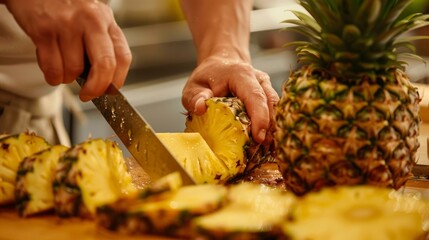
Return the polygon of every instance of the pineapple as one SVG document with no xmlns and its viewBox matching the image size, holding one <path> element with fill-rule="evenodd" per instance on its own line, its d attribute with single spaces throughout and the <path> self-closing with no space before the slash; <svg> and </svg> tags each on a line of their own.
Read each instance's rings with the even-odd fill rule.
<svg viewBox="0 0 429 240">
<path fill-rule="evenodd" d="M 150 188 L 139 195 L 121 199 L 114 203 L 105 205 L 98 208 L 97 213 L 98 225 L 109 230 L 130 234 L 150 234 L 165 235 L 179 237 L 189 237 L 189 224 L 192 219 L 197 216 L 209 213 L 216 210 L 222 206 L 225 200 L 227 191 L 225 186 L 216 184 L 201 184 L 197 185 L 185 186 L 181 188 L 164 191 L 154 192 Z"/>
<path fill-rule="evenodd" d="M 54 196 L 54 205 L 57 214 L 62 217 L 78 216 L 91 218 L 95 216 L 97 207 L 115 201 L 125 195 L 135 193 L 136 189 L 133 183 L 132 178 L 127 169 L 122 152 L 117 144 L 113 141 L 100 139 L 92 139 L 76 145 L 63 154 L 58 163 L 53 184 Z"/>
<path fill-rule="evenodd" d="M 201 147 L 198 151 L 202 152 L 207 151 L 205 154 L 201 154 L 201 159 L 197 159 L 197 163 L 190 163 L 192 155 L 189 153 L 182 157 L 187 157 L 188 169 L 199 178 L 203 177 L 205 182 L 212 183 L 216 182 L 223 183 L 237 182 L 256 168 L 263 164 L 274 160 L 271 150 L 257 144 L 252 140 L 250 132 L 250 120 L 247 114 L 242 101 L 235 97 L 216 97 L 206 100 L 207 112 L 200 116 L 191 113 L 187 115 L 185 133 L 194 132 L 200 133 L 212 151 L 207 150 L 203 150 L 204 143 L 198 143 Z M 203 159 L 212 159 L 211 163 L 206 163 Z M 193 147 L 188 145 L 188 149 Z M 213 157 L 213 152 L 217 159 Z M 173 148 L 172 153 L 176 152 Z M 194 148 L 193 152 L 197 151 Z"/>
<path fill-rule="evenodd" d="M 402 240 L 406 239 L 413 240 L 424 239 L 429 229 L 429 202 L 422 200 L 420 196 L 412 194 L 407 194 L 389 189 L 366 185 L 360 186 L 339 186 L 331 188 L 326 188 L 320 191 L 307 194 L 293 207 L 290 213 L 289 220 L 283 223 L 283 230 L 288 239 L 295 240 L 341 240 L 345 239 L 354 240 Z"/>
<path fill-rule="evenodd" d="M 52 184 L 54 179 L 55 171 L 60 156 L 69 148 L 62 145 L 53 145 L 53 146 L 25 158 L 24 158 L 19 167 L 16 180 L 15 191 L 16 204 L 19 215 L 25 217 L 53 209 L 54 205 Z"/>
<path fill-rule="evenodd" d="M 195 239 L 235 239 L 239 240 L 256 239 L 280 239 L 281 235 L 280 225 L 289 213 L 291 207 L 297 199 L 291 194 L 262 184 L 246 183 L 231 185 L 228 194 L 228 202 L 224 207 L 217 211 L 195 218 L 192 222 L 192 234 Z"/>
<path fill-rule="evenodd" d="M 26 132 L 20 134 L 3 136 L 0 140 L 0 205 L 11 204 L 15 201 L 15 185 L 18 168 L 20 163 L 24 158 L 49 147 L 50 145 L 43 138 L 31 133 Z"/>
<path fill-rule="evenodd" d="M 276 121 L 275 146 L 278 164 L 289 190 L 301 195 L 325 186 L 367 184 L 398 189 L 412 176 L 411 169 L 415 165 L 420 121 L 419 108 L 420 96 L 405 72 L 405 62 L 400 60 L 399 56 L 419 57 L 408 51 L 414 47 L 409 41 L 423 37 L 404 37 L 404 33 L 427 24 L 428 15 L 415 14 L 403 19 L 397 18 L 403 10 L 412 0 L 298 0 L 311 16 L 301 12 L 293 11 L 299 20 L 290 20 L 284 21 L 295 25 L 289 29 L 303 34 L 309 40 L 290 43 L 297 46 L 296 51 L 301 67 L 290 74 L 289 79 L 282 85 L 282 96 L 276 107 Z"/>
</svg>

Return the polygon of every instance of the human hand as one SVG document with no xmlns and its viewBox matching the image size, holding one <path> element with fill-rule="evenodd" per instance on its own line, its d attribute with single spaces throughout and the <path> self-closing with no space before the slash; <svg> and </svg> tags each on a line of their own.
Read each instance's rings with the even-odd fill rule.
<svg viewBox="0 0 429 240">
<path fill-rule="evenodd" d="M 273 139 L 272 135 L 274 128 L 274 106 L 279 99 L 278 95 L 271 85 L 270 78 L 267 74 L 252 67 L 252 65 L 244 61 L 220 56 L 211 56 L 202 61 L 193 72 L 184 87 L 182 97 L 182 104 L 189 112 L 194 112 L 198 115 L 203 114 L 206 110 L 205 100 L 211 97 L 235 96 L 242 100 L 245 106 L 252 123 L 251 128 L 253 139 L 260 143 L 269 144 Z"/>
<path fill-rule="evenodd" d="M 80 91 L 80 100 L 88 101 L 105 93 L 111 83 L 118 88 L 123 86 L 131 61 L 131 53 L 127 42 L 120 28 L 115 22 L 111 8 L 106 3 L 96 0 L 3 0 L 7 7 L 23 30 L 32 40 L 36 47 L 38 63 L 48 83 L 52 85 L 57 85 L 74 81 L 82 72 L 84 68 L 84 57 L 85 51 L 88 56 L 91 66 L 87 81 Z"/>
</svg>

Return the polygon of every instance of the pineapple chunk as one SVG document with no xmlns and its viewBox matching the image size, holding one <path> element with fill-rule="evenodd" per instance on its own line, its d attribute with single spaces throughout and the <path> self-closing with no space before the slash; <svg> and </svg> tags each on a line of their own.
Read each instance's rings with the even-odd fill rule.
<svg viewBox="0 0 429 240">
<path fill-rule="evenodd" d="M 73 216 L 90 217 L 94 217 L 97 207 L 115 201 L 123 195 L 134 193 L 136 189 L 132 181 L 132 178 L 127 169 L 122 152 L 116 143 L 108 140 L 96 139 L 92 139 L 77 145 L 70 149 L 61 157 L 57 166 L 54 183 L 54 201 L 57 214 L 63 217 Z"/>
<path fill-rule="evenodd" d="M 15 189 L 16 204 L 20 216 L 27 216 L 53 209 L 54 205 L 52 184 L 54 177 L 57 164 L 60 157 L 68 148 L 62 145 L 55 145 L 25 158 L 20 164 L 18 171 Z"/>
<path fill-rule="evenodd" d="M 245 111 L 243 103 L 237 98 L 211 98 L 206 101 L 207 107 L 207 112 L 200 116 L 191 114 L 187 117 L 185 132 L 199 132 L 217 157 L 221 164 L 225 166 L 226 170 L 219 178 L 224 182 L 244 172 L 247 162 L 246 150 L 249 146 L 251 141 L 250 135 L 250 121 Z M 215 167 L 220 166 L 219 161 L 216 160 Z M 197 168 L 191 172 L 199 171 Z M 196 163 L 195 168 L 200 167 Z M 193 160 L 189 158 L 187 161 Z"/>
<path fill-rule="evenodd" d="M 130 234 L 158 234 L 181 237 L 189 237 L 189 222 L 194 217 L 212 212 L 220 208 L 224 202 L 226 197 L 227 189 L 224 185 L 204 184 L 200 185 L 185 186 L 176 190 L 153 193 L 149 195 L 144 191 L 139 195 L 132 197 L 121 199 L 114 203 L 98 208 L 97 214 L 98 218 L 98 225 L 110 230 Z"/>
<path fill-rule="evenodd" d="M 429 203 L 415 196 L 399 193 L 389 189 L 367 186 L 344 187 L 326 188 L 321 191 L 308 194 L 296 205 L 290 217 L 291 221 L 284 223 L 283 230 L 287 236 L 294 240 L 314 240 L 318 239 L 331 240 L 342 240 L 346 239 L 355 240 L 387 240 L 420 239 L 428 229 L 427 222 L 429 215 Z"/>
<path fill-rule="evenodd" d="M 200 133 L 158 133 L 157 135 L 163 143 L 184 168 L 193 178 L 197 184 L 210 183 L 216 183 L 223 182 L 231 177 L 228 166 L 215 155 Z"/>
<path fill-rule="evenodd" d="M 0 205 L 10 204 L 14 202 L 15 198 L 15 187 L 16 177 L 18 169 L 20 163 L 24 158 L 49 147 L 50 145 L 41 137 L 35 135 L 35 134 L 26 132 L 21 134 L 4 136 L 0 140 Z"/>
<path fill-rule="evenodd" d="M 292 205 L 296 200 L 294 195 L 260 184 L 246 183 L 235 185 L 231 185 L 228 196 L 228 204 L 218 211 L 202 216 L 195 218 L 192 222 L 192 233 L 196 239 L 238 239 L 242 240 L 249 239 L 277 239 L 281 234 L 281 224 L 283 220 L 288 214 Z"/>
</svg>

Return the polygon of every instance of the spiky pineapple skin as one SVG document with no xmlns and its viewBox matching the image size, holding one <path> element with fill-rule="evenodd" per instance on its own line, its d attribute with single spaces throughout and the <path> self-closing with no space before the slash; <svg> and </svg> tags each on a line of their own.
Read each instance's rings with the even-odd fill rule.
<svg viewBox="0 0 429 240">
<path fill-rule="evenodd" d="M 313 190 L 319 189 L 325 186 L 367 184 L 398 189 L 412 176 L 411 170 L 415 163 L 417 150 L 419 146 L 418 137 L 420 121 L 419 112 L 420 97 L 417 88 L 413 86 L 404 72 L 398 69 L 390 71 L 387 75 L 380 75 L 375 78 L 363 77 L 356 82 L 330 76 L 328 73 L 312 69 L 310 65 L 291 74 L 288 81 L 284 83 L 282 90 L 282 96 L 277 106 L 276 113 L 277 130 L 275 134 L 275 142 L 278 164 L 288 188 L 297 194 L 301 195 Z"/>
<path fill-rule="evenodd" d="M 15 189 L 16 207 L 20 216 L 24 217 L 36 214 L 53 209 L 54 205 L 53 200 L 53 195 L 52 184 L 54 177 L 56 166 L 60 157 L 69 148 L 62 145 L 54 145 L 50 147 L 25 158 L 23 160 L 20 164 L 17 175 Z"/>
<path fill-rule="evenodd" d="M 56 170 L 55 178 L 53 182 L 54 198 L 54 204 L 57 215 L 61 217 L 68 217 L 79 216 L 85 218 L 92 218 L 95 216 L 97 207 L 107 203 L 113 202 L 125 195 L 132 194 L 136 191 L 134 184 L 125 164 L 122 152 L 114 141 L 99 139 L 90 139 L 73 147 L 63 154 L 59 161 Z"/>
<path fill-rule="evenodd" d="M 12 204 L 15 200 L 15 189 L 16 177 L 20 162 L 26 157 L 45 149 L 50 146 L 45 139 L 33 133 L 26 132 L 20 134 L 3 136 L 0 140 L 0 205 Z"/>
</svg>

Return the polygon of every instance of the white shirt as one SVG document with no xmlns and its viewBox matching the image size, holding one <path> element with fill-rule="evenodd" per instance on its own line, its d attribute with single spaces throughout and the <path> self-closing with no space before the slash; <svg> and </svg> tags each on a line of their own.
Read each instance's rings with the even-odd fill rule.
<svg viewBox="0 0 429 240">
<path fill-rule="evenodd" d="M 38 98 L 51 92 L 57 88 L 51 86 L 45 82 L 44 77 L 36 61 L 36 49 L 30 38 L 22 30 L 4 5 L 0 4 L 0 89 L 10 92 L 17 95 L 29 98 Z"/>
</svg>

